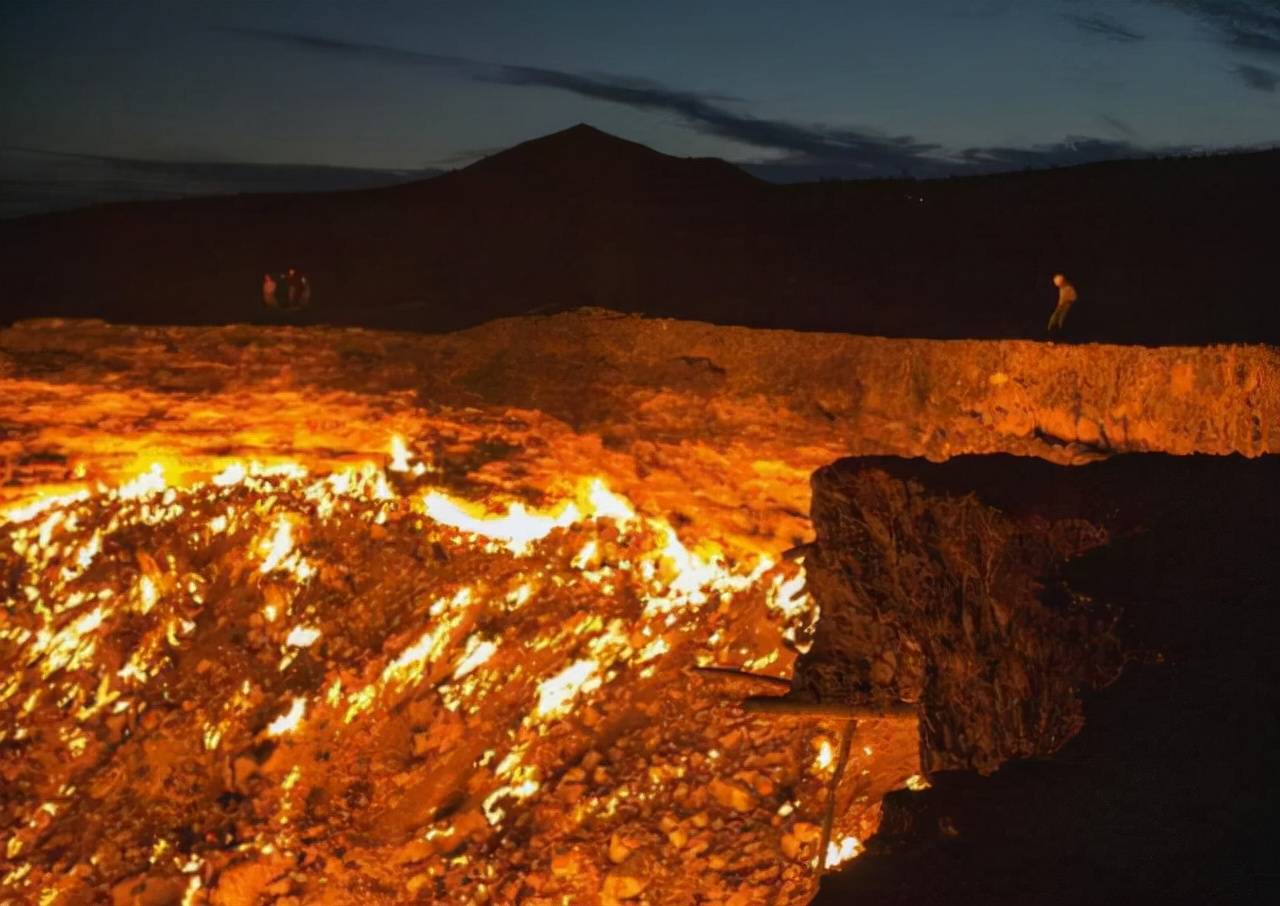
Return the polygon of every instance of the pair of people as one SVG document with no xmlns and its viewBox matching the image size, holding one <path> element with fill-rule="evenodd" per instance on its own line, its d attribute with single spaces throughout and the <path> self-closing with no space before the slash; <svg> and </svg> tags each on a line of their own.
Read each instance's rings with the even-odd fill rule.
<svg viewBox="0 0 1280 906">
<path fill-rule="evenodd" d="M 265 273 L 262 286 L 263 302 L 269 308 L 295 309 L 304 308 L 309 304 L 311 291 L 308 278 L 294 268 L 289 268 L 285 273 L 277 275 Z"/>
</svg>

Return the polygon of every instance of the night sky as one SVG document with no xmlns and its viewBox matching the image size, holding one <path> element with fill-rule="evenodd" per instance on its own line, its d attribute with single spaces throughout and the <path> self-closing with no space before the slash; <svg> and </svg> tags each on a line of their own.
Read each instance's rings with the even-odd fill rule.
<svg viewBox="0 0 1280 906">
<path fill-rule="evenodd" d="M 299 164 L 380 170 L 448 169 L 524 140 L 583 121 L 676 155 L 712 155 L 759 166 L 755 172 L 780 179 L 946 173 L 1047 165 L 1138 154 L 1265 146 L 1280 140 L 1280 0 L 860 0 L 856 3 L 648 0 L 644 3 L 491 2 L 320 3 L 316 2 L 121 3 L 8 2 L 0 10 L 0 142 L 6 148 L 5 189 L 11 193 L 49 153 L 168 162 L 167 177 L 180 182 L 186 162 Z"/>
</svg>

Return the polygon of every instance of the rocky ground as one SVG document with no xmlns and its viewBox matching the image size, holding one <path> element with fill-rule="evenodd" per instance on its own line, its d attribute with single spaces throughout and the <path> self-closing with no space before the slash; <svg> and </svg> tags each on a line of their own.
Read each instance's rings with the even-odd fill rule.
<svg viewBox="0 0 1280 906">
<path fill-rule="evenodd" d="M 1280 437 L 1275 352 L 1258 346 L 1169 349 L 890 340 L 743 330 L 591 312 L 502 322 L 438 337 L 330 329 L 116 327 L 95 322 L 42 322 L 0 332 L 0 449 L 5 465 L 3 660 L 3 888 L 13 901 L 154 903 L 347 902 L 801 902 L 812 895 L 828 785 L 839 760 L 841 724 L 821 718 L 744 713 L 742 698 L 778 692 L 816 614 L 801 577 L 812 470 L 847 453 L 933 457 L 1000 450 L 1077 463 L 1122 450 L 1266 454 Z M 876 825 L 880 798 L 919 770 L 914 720 L 861 721 L 836 793 L 833 861 L 853 855 Z M 765 681 L 694 671 L 700 662 L 744 668 Z"/>
<path fill-rule="evenodd" d="M 485 523 L 466 503 L 436 491 L 431 467 L 409 453 L 404 463 L 311 477 L 294 470 L 229 469 L 209 483 L 176 490 L 150 472 L 131 485 L 47 510 L 5 529 L 6 608 L 2 642 L 10 673 L 2 691 L 6 889 L 20 901 L 156 903 L 352 902 L 761 902 L 801 902 L 811 894 L 835 728 L 819 721 L 752 717 L 737 706 L 761 682 L 690 672 L 699 662 L 737 665 L 776 675 L 790 666 L 783 635 L 803 644 L 811 614 L 799 595 L 794 566 L 685 551 L 664 521 L 646 519 L 597 484 L 543 514 L 517 509 Z M 882 794 L 914 771 L 914 725 L 869 736 L 845 784 L 837 841 L 867 835 Z"/>
</svg>

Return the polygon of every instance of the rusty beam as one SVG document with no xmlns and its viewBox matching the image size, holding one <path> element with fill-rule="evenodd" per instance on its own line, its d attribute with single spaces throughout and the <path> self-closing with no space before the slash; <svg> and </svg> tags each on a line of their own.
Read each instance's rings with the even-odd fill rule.
<svg viewBox="0 0 1280 906">
<path fill-rule="evenodd" d="M 693 668 L 695 672 L 713 676 L 720 676 L 759 682 L 784 690 L 789 691 L 791 687 L 790 680 L 780 677 L 754 673 L 731 667 L 707 665 L 698 665 Z"/>
<path fill-rule="evenodd" d="M 827 702 L 796 698 L 789 696 L 752 696 L 742 702 L 743 709 L 750 713 L 773 714 L 853 720 L 888 719 L 902 719 L 917 716 L 917 707 L 913 704 L 897 702 L 885 707 L 836 702 Z"/>
</svg>

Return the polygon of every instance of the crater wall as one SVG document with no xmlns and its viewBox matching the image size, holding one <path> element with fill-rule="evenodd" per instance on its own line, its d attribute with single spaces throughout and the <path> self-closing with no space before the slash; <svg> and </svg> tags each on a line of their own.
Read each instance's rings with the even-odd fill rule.
<svg viewBox="0 0 1280 906">
<path fill-rule="evenodd" d="M 1267 458 L 1124 456 L 1076 468 L 1011 457 L 961 457 L 946 461 L 851 459 L 821 470 L 814 478 L 814 518 L 818 539 L 805 562 L 811 589 L 822 611 L 814 647 L 797 662 L 795 684 L 818 696 L 852 701 L 919 700 L 922 759 L 934 788 L 889 794 L 882 824 L 864 857 L 826 883 L 818 902 L 843 903 L 854 896 L 882 903 L 983 902 L 1262 902 L 1277 892 L 1267 841 L 1275 802 L 1278 629 L 1273 558 L 1280 488 L 1280 459 Z"/>
<path fill-rule="evenodd" d="M 525 476 L 563 472 L 566 444 L 658 507 L 694 519 L 694 509 L 712 513 L 727 534 L 777 551 L 808 538 L 809 474 L 844 455 L 886 455 L 940 459 L 966 453 L 1003 452 L 1074 464 L 1121 451 L 1263 455 L 1280 447 L 1280 353 L 1265 345 L 1161 348 L 998 341 L 929 341 L 745 329 L 584 310 L 566 314 L 501 320 L 459 333 L 433 336 L 350 329 L 241 326 L 198 328 L 116 326 L 90 321 L 27 321 L 0 332 L 0 452 L 6 497 L 24 497 L 35 487 L 74 486 L 78 473 L 113 477 L 137 471 L 142 460 L 166 457 L 190 470 L 215 470 L 230 456 L 269 457 L 281 449 L 323 467 L 384 452 L 390 431 L 410 432 L 421 419 L 484 416 L 492 429 L 470 434 L 467 469 L 499 485 L 517 487 Z"/>
</svg>

